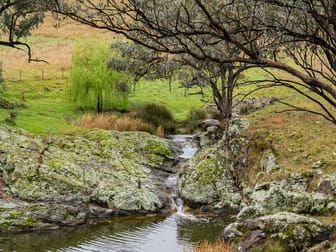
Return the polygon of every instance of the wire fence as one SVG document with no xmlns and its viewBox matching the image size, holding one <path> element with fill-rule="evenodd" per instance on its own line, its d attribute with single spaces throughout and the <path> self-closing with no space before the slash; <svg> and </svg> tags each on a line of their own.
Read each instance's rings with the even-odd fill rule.
<svg viewBox="0 0 336 252">
<path fill-rule="evenodd" d="M 39 81 L 48 80 L 63 79 L 67 79 L 68 77 L 68 70 L 64 69 L 57 70 L 53 69 L 44 68 L 38 69 L 27 69 L 19 68 L 17 69 L 12 69 L 9 71 L 3 70 L 2 72 L 2 76 L 5 82 L 6 81 L 11 81 L 15 82 L 20 81 Z"/>
</svg>

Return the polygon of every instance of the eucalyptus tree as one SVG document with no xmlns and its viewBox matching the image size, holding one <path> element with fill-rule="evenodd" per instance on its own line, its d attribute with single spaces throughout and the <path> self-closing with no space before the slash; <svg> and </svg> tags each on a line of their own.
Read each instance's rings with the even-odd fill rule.
<svg viewBox="0 0 336 252">
<path fill-rule="evenodd" d="M 173 79 L 174 72 L 177 70 L 178 66 L 177 62 L 174 62 L 167 57 L 167 55 L 162 53 L 158 53 L 148 48 L 141 46 L 138 44 L 121 41 L 116 41 L 110 44 L 114 55 L 110 59 L 108 64 L 110 68 L 127 73 L 133 84 L 135 89 L 136 84 L 144 77 L 151 79 L 168 79 L 169 83 L 169 88 L 171 92 L 171 83 Z"/>
<path fill-rule="evenodd" d="M 176 0 L 172 1 L 158 0 L 134 0 L 84 1 L 76 0 L 69 2 L 53 0 L 56 5 L 55 10 L 78 21 L 100 29 L 107 29 L 124 35 L 130 40 L 159 52 L 181 55 L 187 55 L 202 62 L 212 62 L 220 64 L 229 64 L 238 62 L 262 68 L 267 72 L 269 77 L 259 81 L 262 83 L 270 82 L 276 85 L 283 85 L 306 97 L 320 106 L 317 110 L 301 108 L 296 104 L 291 105 L 293 110 L 305 110 L 321 115 L 331 122 L 336 123 L 335 109 L 336 105 L 336 18 L 335 12 L 336 4 L 334 0 L 229 0 L 222 1 L 212 0 Z M 285 72 L 292 77 L 283 80 L 281 72 Z M 227 52 L 234 50 L 233 54 Z M 288 57 L 293 60 L 288 62 Z"/>
<path fill-rule="evenodd" d="M 43 22 L 45 15 L 45 10 L 44 1 L 40 0 L 0 0 L 0 46 L 10 47 L 22 50 L 26 50 L 28 55 L 28 61 L 42 61 L 40 60 L 32 58 L 31 48 L 29 44 L 22 40 L 29 35 L 31 30 L 35 28 L 41 23 Z"/>
<path fill-rule="evenodd" d="M 109 61 L 109 67 L 116 70 L 126 72 L 132 79 L 134 84 L 138 82 L 142 77 L 153 79 L 168 79 L 171 91 L 171 83 L 174 79 L 179 81 L 185 89 L 195 86 L 203 88 L 211 87 L 213 99 L 217 107 L 223 121 L 230 120 L 233 108 L 234 90 L 238 84 L 240 75 L 250 67 L 245 64 L 235 64 L 231 63 L 221 64 L 214 62 L 201 61 L 184 54 L 178 55 L 169 55 L 165 53 L 160 53 L 145 47 L 138 44 L 121 41 L 111 43 L 111 45 L 114 55 Z"/>
</svg>

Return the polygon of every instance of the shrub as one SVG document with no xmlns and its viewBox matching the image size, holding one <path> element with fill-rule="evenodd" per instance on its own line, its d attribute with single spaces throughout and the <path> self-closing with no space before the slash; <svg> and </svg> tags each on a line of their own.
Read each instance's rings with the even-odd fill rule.
<svg viewBox="0 0 336 252">
<path fill-rule="evenodd" d="M 163 127 L 163 131 L 171 133 L 175 131 L 175 125 L 172 114 L 167 108 L 161 105 L 153 104 L 148 104 L 136 110 L 134 117 L 142 120 L 155 126 L 156 127 Z"/>
<path fill-rule="evenodd" d="M 147 122 L 142 121 L 141 119 L 126 117 L 118 117 L 114 115 L 102 114 L 95 115 L 87 114 L 78 119 L 75 124 L 78 126 L 88 128 L 96 128 L 109 130 L 126 131 L 143 131 L 163 137 L 162 129 L 160 127 L 156 127 Z"/>
<path fill-rule="evenodd" d="M 207 117 L 205 111 L 201 109 L 193 108 L 192 108 L 189 113 L 187 118 L 184 123 L 184 127 L 185 127 L 187 132 L 192 132 L 196 130 L 198 128 L 199 122 Z"/>
</svg>

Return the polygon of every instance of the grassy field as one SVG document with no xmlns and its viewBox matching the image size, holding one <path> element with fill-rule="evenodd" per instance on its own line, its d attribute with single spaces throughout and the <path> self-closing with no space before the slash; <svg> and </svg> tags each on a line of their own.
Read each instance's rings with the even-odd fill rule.
<svg viewBox="0 0 336 252">
<path fill-rule="evenodd" d="M 82 115 L 83 111 L 78 111 L 66 98 L 67 78 L 71 63 L 73 48 L 80 42 L 93 46 L 98 42 L 106 42 L 107 46 L 114 39 L 119 38 L 114 34 L 107 31 L 99 31 L 80 25 L 65 20 L 61 27 L 56 27 L 53 20 L 49 17 L 44 24 L 32 33 L 32 36 L 26 40 L 31 43 L 33 50 L 33 57 L 44 59 L 50 63 L 27 63 L 27 57 L 25 53 L 17 50 L 0 48 L 0 58 L 4 66 L 5 89 L 2 96 L 9 101 L 25 105 L 11 110 L 0 109 L 0 119 L 2 123 L 14 113 L 16 126 L 40 134 L 60 133 L 73 134 L 83 131 L 84 129 L 75 127 L 73 122 Z M 320 161 L 322 169 L 331 169 L 336 167 L 336 126 L 315 115 L 295 112 L 277 113 L 287 108 L 282 104 L 274 104 L 247 116 L 251 123 L 249 133 L 251 137 L 257 136 L 273 146 L 279 165 L 290 172 L 294 170 L 310 169 L 314 163 Z M 185 91 L 178 82 L 173 83 L 173 91 L 169 92 L 168 83 L 164 81 L 148 81 L 142 80 L 136 88 L 136 92 L 130 94 L 129 104 L 131 109 L 145 104 L 149 102 L 164 105 L 170 110 L 177 121 L 185 119 L 190 109 L 204 106 L 207 102 L 211 101 L 208 90 L 208 96 L 202 101 L 200 95 L 184 95 Z M 309 106 L 313 106 L 304 99 L 284 88 L 262 90 L 254 96 L 275 96 L 285 98 L 285 101 Z M 245 73 L 245 78 L 257 79 L 262 73 L 255 70 Z M 253 167 L 257 169 L 259 160 L 256 153 L 250 156 L 254 163 Z M 253 87 L 244 87 L 236 91 L 243 93 Z M 193 92 L 198 90 L 188 90 Z"/>
<path fill-rule="evenodd" d="M 0 110 L 0 121 L 4 121 L 13 112 L 17 115 L 15 119 L 16 126 L 30 131 L 34 133 L 45 133 L 51 131 L 55 133 L 68 133 L 77 132 L 79 129 L 73 129 L 73 121 L 83 114 L 67 101 L 66 94 L 69 70 L 71 66 L 73 50 L 78 43 L 94 47 L 98 43 L 106 43 L 107 48 L 112 40 L 121 38 L 107 31 L 98 31 L 76 23 L 65 20 L 60 27 L 56 26 L 52 18 L 48 17 L 45 23 L 36 30 L 32 32 L 32 36 L 28 37 L 27 41 L 32 45 L 33 58 L 44 59 L 49 63 L 37 62 L 27 63 L 27 55 L 23 51 L 4 48 L 0 48 L 0 56 L 3 66 L 3 76 L 5 80 L 3 97 L 11 102 L 24 104 L 26 108 L 17 108 L 12 111 Z M 136 88 L 136 92 L 130 94 L 130 109 L 151 102 L 164 105 L 172 112 L 176 120 L 183 120 L 192 107 L 201 107 L 203 103 L 198 96 L 184 96 L 184 90 L 179 83 L 173 83 L 173 91 L 169 92 L 168 83 L 161 81 L 151 82 L 142 80 Z"/>
</svg>

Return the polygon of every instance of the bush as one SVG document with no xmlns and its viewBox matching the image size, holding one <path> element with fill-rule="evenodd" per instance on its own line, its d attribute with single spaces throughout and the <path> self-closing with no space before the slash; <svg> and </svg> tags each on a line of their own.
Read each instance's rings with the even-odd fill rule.
<svg viewBox="0 0 336 252">
<path fill-rule="evenodd" d="M 167 133 L 173 133 L 175 130 L 175 125 L 172 114 L 167 108 L 161 105 L 153 104 L 148 104 L 136 110 L 135 114 L 135 118 L 138 118 L 157 127 L 163 127 L 164 131 Z"/>
<path fill-rule="evenodd" d="M 198 128 L 199 124 L 200 121 L 207 118 L 207 116 L 204 110 L 195 108 L 192 108 L 189 113 L 187 118 L 184 123 L 184 127 L 185 127 L 187 132 L 192 132 L 196 130 Z"/>
</svg>

